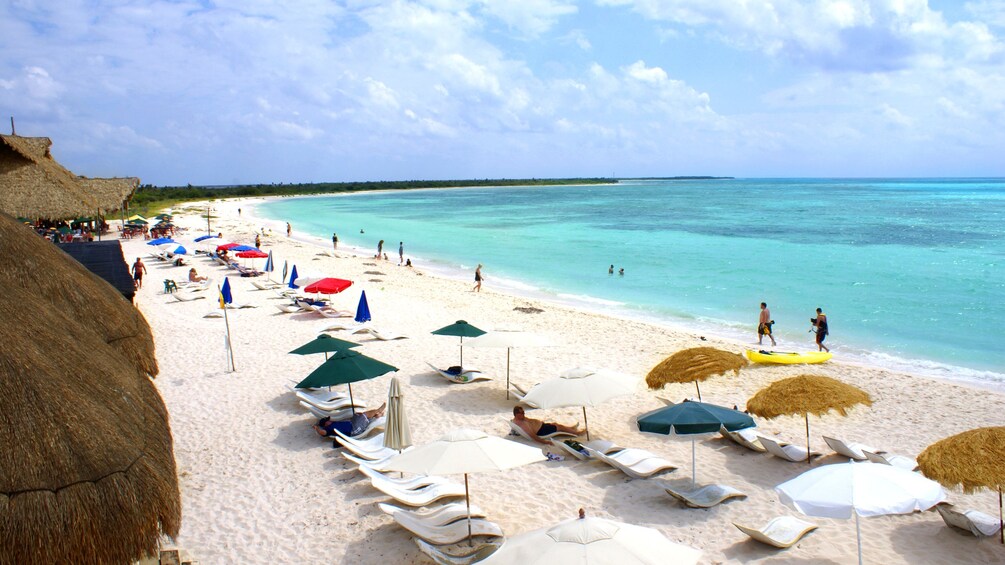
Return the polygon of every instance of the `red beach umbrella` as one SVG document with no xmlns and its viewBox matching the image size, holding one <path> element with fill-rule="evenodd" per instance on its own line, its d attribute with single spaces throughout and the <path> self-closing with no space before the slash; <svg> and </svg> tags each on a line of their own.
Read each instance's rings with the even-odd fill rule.
<svg viewBox="0 0 1005 565">
<path fill-rule="evenodd" d="M 216 250 L 217 252 L 225 250 L 229 250 L 235 247 L 239 246 L 239 244 L 231 242 L 232 243 L 228 243 L 217 246 Z"/>
<path fill-rule="evenodd" d="M 259 258 L 267 258 L 268 254 L 258 250 L 251 250 L 249 251 L 243 251 L 236 253 L 237 257 L 244 258 L 250 258 L 254 259 Z"/>
<path fill-rule="evenodd" d="M 353 283 L 349 280 L 334 278 L 324 278 L 302 289 L 306 293 L 312 293 L 335 294 L 341 292 L 350 287 Z"/>
</svg>

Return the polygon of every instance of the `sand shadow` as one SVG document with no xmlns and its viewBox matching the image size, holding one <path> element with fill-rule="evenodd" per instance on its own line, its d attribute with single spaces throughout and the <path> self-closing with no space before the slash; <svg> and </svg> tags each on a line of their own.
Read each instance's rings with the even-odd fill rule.
<svg viewBox="0 0 1005 565">
<path fill-rule="evenodd" d="M 299 399 L 291 392 L 285 392 L 264 403 L 274 411 L 290 414 L 296 414 L 311 415 L 299 403 Z"/>
<path fill-rule="evenodd" d="M 465 385 L 458 385 L 445 392 L 437 400 L 443 410 L 460 414 L 471 415 L 495 415 L 506 419 L 516 403 L 515 399 L 506 400 L 504 391 L 494 390 L 491 394 L 487 394 L 483 387 L 473 387 L 469 388 Z"/>
</svg>

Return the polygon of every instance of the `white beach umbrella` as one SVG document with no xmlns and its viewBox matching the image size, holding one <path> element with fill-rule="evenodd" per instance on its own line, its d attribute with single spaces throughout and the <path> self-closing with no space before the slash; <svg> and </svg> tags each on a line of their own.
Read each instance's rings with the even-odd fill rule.
<svg viewBox="0 0 1005 565">
<path fill-rule="evenodd" d="M 580 367 L 565 371 L 557 378 L 544 381 L 531 388 L 523 398 L 523 402 L 542 409 L 566 407 L 582 407 L 584 422 L 588 440 L 589 434 L 586 407 L 594 407 L 613 398 L 634 394 L 640 378 L 612 371 Z"/>
<path fill-rule="evenodd" d="M 464 474 L 465 484 L 465 495 L 468 508 L 469 541 L 471 536 L 470 500 L 468 488 L 468 474 L 489 471 L 498 471 L 546 460 L 541 450 L 529 446 L 486 434 L 482 431 L 467 429 L 457 429 L 430 443 L 414 447 L 390 459 L 386 466 L 390 470 L 425 475 L 437 475 Z"/>
<path fill-rule="evenodd" d="M 510 376 L 510 353 L 513 348 L 520 347 L 540 347 L 555 346 L 554 342 L 546 336 L 530 332 L 507 330 L 495 330 L 470 340 L 466 345 L 470 347 L 486 347 L 507 348 L 507 380 L 506 385 L 507 399 L 509 398 Z"/>
<path fill-rule="evenodd" d="M 412 441 L 408 421 L 403 404 L 404 394 L 397 378 L 392 376 L 390 384 L 387 405 L 387 414 L 383 446 L 400 451 L 412 445 Z"/>
<path fill-rule="evenodd" d="M 670 563 L 682 565 L 696 564 L 702 555 L 700 550 L 672 542 L 656 529 L 587 516 L 581 509 L 579 518 L 565 521 L 553 526 L 521 534 L 508 539 L 501 548 L 480 563 L 486 565 L 554 565 L 559 564 L 566 565 L 610 563 L 621 565 L 661 565 Z"/>
<path fill-rule="evenodd" d="M 806 472 L 776 487 L 782 502 L 809 516 L 847 519 L 855 515 L 859 563 L 862 564 L 861 541 L 859 516 L 867 517 L 894 514 L 905 514 L 926 510 L 945 500 L 947 495 L 941 485 L 916 473 L 892 466 L 868 462 L 827 465 Z"/>
</svg>

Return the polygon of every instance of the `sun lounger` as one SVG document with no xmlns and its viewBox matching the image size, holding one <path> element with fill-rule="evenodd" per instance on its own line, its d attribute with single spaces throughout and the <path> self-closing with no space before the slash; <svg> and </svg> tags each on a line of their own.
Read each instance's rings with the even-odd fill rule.
<svg viewBox="0 0 1005 565">
<path fill-rule="evenodd" d="M 355 331 L 364 327 L 365 327 L 366 323 L 358 323 L 352 320 L 344 320 L 342 321 L 326 321 L 318 331 L 320 332 L 341 331 Z"/>
<path fill-rule="evenodd" d="M 521 437 L 531 442 L 538 443 L 526 431 L 511 420 L 506 420 L 510 426 L 511 430 Z M 556 432 L 542 436 L 538 436 L 539 439 L 546 440 L 551 440 L 557 438 L 565 438 L 576 437 L 575 435 L 567 432 L 557 431 Z"/>
<path fill-rule="evenodd" d="M 877 453 L 867 450 L 862 450 L 870 462 L 889 465 L 911 471 L 915 471 L 919 469 L 917 461 L 911 458 L 905 456 L 890 454 L 883 454 Z"/>
<path fill-rule="evenodd" d="M 336 429 L 335 433 L 338 437 L 341 444 L 351 444 L 356 447 L 368 451 L 374 451 L 383 448 L 384 436 L 383 432 L 378 433 L 370 437 L 365 439 L 357 437 L 351 437 L 344 434 Z"/>
<path fill-rule="evenodd" d="M 870 451 L 876 453 L 884 453 L 866 445 L 853 442 L 846 442 L 842 440 L 826 436 L 822 436 L 826 444 L 838 454 L 858 461 L 862 461 L 868 459 L 863 451 Z"/>
<path fill-rule="evenodd" d="M 185 293 L 179 292 L 175 292 L 170 294 L 176 301 L 187 302 L 202 299 L 206 297 L 203 295 L 185 295 Z"/>
<path fill-rule="evenodd" d="M 673 472 L 677 468 L 667 460 L 657 456 L 649 457 L 641 459 L 635 459 L 630 457 L 622 461 L 616 456 L 625 451 L 631 451 L 627 449 L 610 456 L 604 454 L 598 451 L 587 448 L 588 452 L 592 458 L 605 463 L 619 470 L 630 477 L 637 479 L 646 479 L 659 474 Z"/>
<path fill-rule="evenodd" d="M 766 449 L 768 453 L 774 456 L 790 462 L 805 462 L 807 459 L 807 448 L 804 446 L 800 446 L 792 444 L 781 444 L 774 440 L 760 435 L 759 440 L 761 445 Z M 817 457 L 821 455 L 819 452 L 811 452 L 810 457 Z"/>
<path fill-rule="evenodd" d="M 419 538 L 436 545 L 450 545 L 468 539 L 470 527 L 471 536 L 484 536 L 494 538 L 503 538 L 503 533 L 499 525 L 482 518 L 474 518 L 440 526 L 431 526 L 413 519 L 405 514 L 398 513 L 391 516 L 398 524 Z"/>
<path fill-rule="evenodd" d="M 250 283 L 256 288 L 260 290 L 273 290 L 278 288 L 282 285 L 277 282 L 267 280 L 261 281 L 255 280 Z"/>
<path fill-rule="evenodd" d="M 256 308 L 257 305 L 250 303 L 232 303 L 226 305 L 227 309 L 235 309 Z"/>
<path fill-rule="evenodd" d="M 465 553 L 455 555 L 446 553 L 438 548 L 419 538 L 414 538 L 415 542 L 421 551 L 431 559 L 438 565 L 472 565 L 481 561 L 487 558 L 500 548 L 500 544 L 494 543 L 485 544 Z"/>
<path fill-rule="evenodd" d="M 462 369 L 456 373 L 446 370 L 440 369 L 427 362 L 427 365 L 444 378 L 453 383 L 461 384 L 465 384 L 476 381 L 485 380 L 490 380 L 492 379 L 479 371 L 474 369 Z"/>
<path fill-rule="evenodd" d="M 277 309 L 278 309 L 283 313 L 296 313 L 304 310 L 299 306 L 290 304 L 284 304 L 282 305 L 275 305 Z"/>
<path fill-rule="evenodd" d="M 432 485 L 452 483 L 454 481 L 438 476 L 415 476 L 406 478 L 394 476 L 388 476 L 365 465 L 362 465 L 357 469 L 371 480 L 385 481 L 389 484 L 393 485 L 402 490 L 414 490 Z"/>
<path fill-rule="evenodd" d="M 387 503 L 377 503 L 378 508 L 386 514 L 393 516 L 399 513 L 404 514 L 417 521 L 433 526 L 440 526 L 467 519 L 468 515 L 468 509 L 465 503 L 451 503 L 433 508 L 423 508 L 416 510 L 403 508 Z M 470 508 L 470 517 L 475 518 L 484 518 L 486 514 L 477 506 L 473 504 Z"/>
<path fill-rule="evenodd" d="M 301 400 L 299 404 L 320 419 L 326 417 L 336 421 L 348 420 L 352 415 L 352 410 L 348 408 L 346 409 L 334 411 L 329 411 L 319 408 L 312 404 Z"/>
<path fill-rule="evenodd" d="M 958 511 L 954 505 L 947 503 L 940 503 L 935 507 L 948 526 L 966 531 L 979 538 L 993 536 L 999 533 L 1000 527 L 1000 521 L 992 516 L 975 510 Z"/>
<path fill-rule="evenodd" d="M 552 445 L 559 447 L 573 457 L 580 460 L 589 460 L 590 456 L 588 452 L 585 448 L 590 448 L 608 455 L 624 449 L 623 447 L 618 446 L 612 442 L 605 440 L 595 440 L 583 443 L 577 442 L 582 449 L 577 449 L 568 443 L 576 441 L 570 439 L 565 440 L 552 441 Z"/>
<path fill-rule="evenodd" d="M 346 392 L 331 390 L 327 387 L 316 389 L 296 388 L 295 384 L 300 381 L 290 381 L 289 390 L 295 393 L 300 393 L 310 397 L 314 400 L 322 402 L 327 402 L 342 398 L 348 399 L 350 397 Z"/>
<path fill-rule="evenodd" d="M 360 457 L 348 451 L 343 451 L 342 456 L 351 462 L 361 466 L 365 466 L 382 473 L 390 472 L 390 468 L 388 466 L 389 461 L 398 454 L 397 452 L 381 459 L 375 460 L 371 460 Z"/>
<path fill-rule="evenodd" d="M 720 434 L 725 438 L 729 439 L 735 443 L 753 451 L 760 453 L 766 452 L 766 450 L 759 440 L 762 435 L 749 428 L 735 431 L 728 431 L 724 428 L 720 428 Z M 787 442 L 776 442 L 780 445 L 787 445 Z"/>
<path fill-rule="evenodd" d="M 202 317 L 207 318 L 220 318 L 224 317 L 222 310 L 218 309 L 216 309 L 209 312 Z"/>
<path fill-rule="evenodd" d="M 295 394 L 300 400 L 308 403 L 322 410 L 329 412 L 335 412 L 350 408 L 353 404 L 348 397 L 338 397 L 325 401 L 313 395 L 308 394 L 304 392 L 299 391 Z M 357 409 L 363 409 L 362 405 L 355 405 Z"/>
<path fill-rule="evenodd" d="M 353 334 L 368 334 L 377 339 L 383 341 L 388 341 L 402 339 L 408 339 L 408 336 L 398 334 L 391 332 L 378 330 L 377 328 L 371 327 L 363 327 L 353 331 Z"/>
<path fill-rule="evenodd" d="M 745 498 L 748 496 L 734 488 L 728 486 L 716 484 L 712 484 L 693 489 L 676 489 L 665 485 L 664 488 L 668 494 L 681 501 L 686 505 L 693 508 L 709 508 L 717 505 L 731 498 Z"/>
<path fill-rule="evenodd" d="M 760 529 L 742 525 L 734 522 L 733 525 L 756 541 L 782 549 L 790 547 L 799 541 L 805 535 L 818 527 L 814 524 L 791 516 L 781 516 L 773 519 Z"/>
<path fill-rule="evenodd" d="M 406 505 L 416 507 L 425 506 L 431 503 L 444 498 L 465 496 L 464 485 L 454 482 L 432 485 L 422 488 L 411 490 L 399 489 L 389 482 L 377 479 L 371 479 L 371 484 L 379 491 Z"/>
</svg>

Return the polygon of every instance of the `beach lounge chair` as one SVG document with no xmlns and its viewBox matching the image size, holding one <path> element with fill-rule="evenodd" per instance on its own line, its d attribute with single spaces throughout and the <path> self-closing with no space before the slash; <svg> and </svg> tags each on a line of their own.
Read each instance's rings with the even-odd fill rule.
<svg viewBox="0 0 1005 565">
<path fill-rule="evenodd" d="M 427 362 L 427 365 L 438 374 L 452 383 L 463 384 L 483 380 L 491 380 L 491 378 L 485 375 L 478 370 L 469 368 L 463 369 L 458 367 L 456 372 L 453 372 L 449 369 L 446 370 L 440 369 Z"/>
<path fill-rule="evenodd" d="M 378 479 L 371 479 L 371 483 L 377 490 L 406 505 L 416 507 L 426 506 L 438 500 L 445 498 L 466 496 L 464 485 L 454 482 L 443 483 L 412 490 L 405 490 L 397 488 L 390 482 Z M 465 536 L 467 530 L 464 525 Z"/>
<path fill-rule="evenodd" d="M 304 311 L 301 307 L 293 304 L 283 304 L 281 305 L 275 305 L 277 309 L 278 309 L 283 313 L 296 313 Z"/>
<path fill-rule="evenodd" d="M 339 438 L 341 444 L 351 444 L 361 449 L 371 451 L 377 450 L 383 448 L 384 434 L 383 432 L 378 433 L 370 437 L 365 439 L 357 437 L 350 437 L 336 429 L 335 433 Z"/>
<path fill-rule="evenodd" d="M 948 526 L 969 532 L 978 538 L 994 536 L 1000 531 L 1000 521 L 992 516 L 975 510 L 960 511 L 950 503 L 939 503 L 936 508 L 940 515 Z"/>
<path fill-rule="evenodd" d="M 573 457 L 580 460 L 589 460 L 590 456 L 588 452 L 585 448 L 591 448 L 607 455 L 623 450 L 624 448 L 606 440 L 594 440 L 589 442 L 581 443 L 571 439 L 552 441 L 552 445 L 559 447 Z M 569 443 L 579 444 L 579 449 Z"/>
<path fill-rule="evenodd" d="M 766 449 L 768 453 L 774 456 L 790 462 L 805 462 L 807 459 L 807 447 L 793 444 L 779 444 L 776 440 L 763 436 L 759 436 L 760 444 Z M 818 457 L 821 455 L 819 452 L 811 451 L 810 457 Z"/>
<path fill-rule="evenodd" d="M 658 456 L 645 457 L 640 459 L 635 458 L 636 454 L 631 454 L 623 460 L 619 460 L 619 455 L 633 450 L 627 449 L 609 456 L 598 451 L 587 448 L 588 452 L 593 459 L 606 463 L 632 478 L 639 479 L 646 479 L 659 474 L 672 472 L 677 468 L 668 461 Z"/>
<path fill-rule="evenodd" d="M 392 516 L 397 523 L 417 537 L 429 543 L 436 545 L 450 545 L 468 539 L 470 526 L 471 536 L 483 536 L 493 538 L 503 538 L 503 532 L 498 525 L 483 518 L 471 518 L 470 523 L 466 520 L 439 526 L 431 526 L 413 519 L 408 515 L 399 513 Z"/>
<path fill-rule="evenodd" d="M 510 426 L 512 432 L 526 440 L 534 443 L 538 443 L 526 431 L 511 420 L 506 420 Z M 567 432 L 556 431 L 556 432 L 542 436 L 538 436 L 540 439 L 549 440 L 557 438 L 565 438 L 576 437 L 575 435 Z"/>
<path fill-rule="evenodd" d="M 361 433 L 351 437 L 341 433 L 336 428 L 335 433 L 339 438 L 341 443 L 342 439 L 347 437 L 351 440 L 363 440 L 378 430 L 383 429 L 386 422 L 386 416 L 381 416 L 370 421 L 367 427 Z"/>
<path fill-rule="evenodd" d="M 446 553 L 431 544 L 419 538 L 413 538 L 421 552 L 426 555 L 438 565 L 472 565 L 481 561 L 487 558 L 500 548 L 501 544 L 495 543 L 489 543 L 478 547 L 465 553 L 455 555 Z"/>
<path fill-rule="evenodd" d="M 295 381 L 291 380 L 288 386 L 289 390 L 295 393 L 301 393 L 312 398 L 314 400 L 322 402 L 328 402 L 340 398 L 348 399 L 350 397 L 346 392 L 331 390 L 327 387 L 316 389 L 296 388 L 296 384 L 300 381 Z"/>
<path fill-rule="evenodd" d="M 268 280 L 261 281 L 257 280 L 250 282 L 256 288 L 260 290 L 273 290 L 278 288 L 282 285 L 280 283 Z"/>
<path fill-rule="evenodd" d="M 353 334 L 368 334 L 377 339 L 383 341 L 388 341 L 402 339 L 408 339 L 408 336 L 398 334 L 391 332 L 378 330 L 377 328 L 371 327 L 363 327 L 353 331 Z"/>
<path fill-rule="evenodd" d="M 394 476 L 388 476 L 381 472 L 377 471 L 366 465 L 361 465 L 357 469 L 372 481 L 375 478 L 380 481 L 386 480 L 388 484 L 391 484 L 402 490 L 413 490 L 426 487 L 432 485 L 450 483 L 454 481 L 438 476 L 415 476 L 406 478 Z"/>
<path fill-rule="evenodd" d="M 349 320 L 335 321 L 326 321 L 318 331 L 319 333 L 323 332 L 342 331 L 351 331 L 353 332 L 366 326 L 366 323 L 358 323 L 350 319 Z"/>
<path fill-rule="evenodd" d="M 511 394 L 517 397 L 517 399 L 522 401 L 523 398 L 532 387 L 524 387 L 516 383 L 511 381 L 510 384 Z"/>
<path fill-rule="evenodd" d="M 387 503 L 381 502 L 376 505 L 384 513 L 392 516 L 399 513 L 404 514 L 417 521 L 433 526 L 440 526 L 467 519 L 469 511 L 465 503 L 450 503 L 433 508 L 422 508 L 415 510 L 403 508 Z M 485 513 L 476 505 L 471 505 L 469 515 L 473 518 L 482 518 L 486 517 Z"/>
<path fill-rule="evenodd" d="M 351 318 L 355 315 L 354 312 L 346 310 L 341 310 L 335 309 L 329 306 L 311 305 L 309 306 L 309 310 L 326 318 L 344 318 L 346 317 Z"/>
<path fill-rule="evenodd" d="M 226 305 L 227 309 L 238 309 L 253 308 L 257 308 L 257 305 L 250 303 L 232 303 Z"/>
<path fill-rule="evenodd" d="M 720 434 L 724 437 L 731 440 L 735 443 L 755 452 L 763 453 L 767 451 L 760 441 L 760 434 L 749 428 L 733 431 L 729 431 L 724 428 L 720 428 Z M 778 445 L 784 445 L 782 442 Z"/>
<path fill-rule="evenodd" d="M 353 404 L 348 397 L 336 397 L 330 400 L 322 400 L 319 398 L 301 391 L 296 392 L 297 398 L 327 412 L 335 412 L 350 408 Z M 362 405 L 355 405 L 358 410 L 364 408 Z"/>
<path fill-rule="evenodd" d="M 731 498 L 738 498 L 743 499 L 748 496 L 733 487 L 717 484 L 710 484 L 693 489 L 689 488 L 685 489 L 676 489 L 665 484 L 664 488 L 668 494 L 682 502 L 689 507 L 696 508 L 709 508 L 717 505 Z"/>
<path fill-rule="evenodd" d="M 382 473 L 390 472 L 388 464 L 392 458 L 398 455 L 397 452 L 381 459 L 373 460 L 362 458 L 348 451 L 343 451 L 342 456 L 351 462 L 361 466 L 365 466 Z"/>
<path fill-rule="evenodd" d="M 852 442 L 846 442 L 842 440 L 826 436 L 822 436 L 825 442 L 830 448 L 840 455 L 859 461 L 863 461 L 868 458 L 863 451 L 870 451 L 876 453 L 885 453 L 863 444 Z"/>
<path fill-rule="evenodd" d="M 911 471 L 917 471 L 919 468 L 917 461 L 909 457 L 891 454 L 883 454 L 877 453 L 867 450 L 862 450 L 868 460 L 874 463 L 885 464 Z"/>
<path fill-rule="evenodd" d="M 300 400 L 299 404 L 320 419 L 327 417 L 336 421 L 348 420 L 352 415 L 352 410 L 348 408 L 346 409 L 334 411 L 327 411 L 317 407 L 310 403 Z"/>
<path fill-rule="evenodd" d="M 756 541 L 782 549 L 789 548 L 800 540 L 805 535 L 818 527 L 814 524 L 791 516 L 781 516 L 771 520 L 764 526 L 758 529 L 733 522 L 735 527 Z"/>
<path fill-rule="evenodd" d="M 207 318 L 223 318 L 224 316 L 222 310 L 218 309 L 214 309 L 209 312 L 202 317 Z"/>
<path fill-rule="evenodd" d="M 175 301 L 186 302 L 202 299 L 206 297 L 203 295 L 194 295 L 188 294 L 181 292 L 175 292 L 171 294 Z"/>
</svg>

